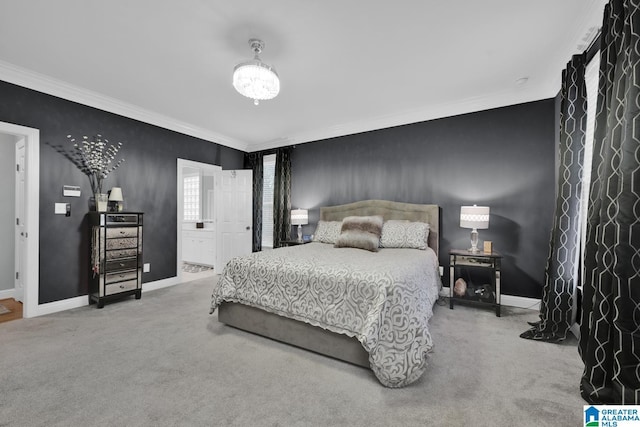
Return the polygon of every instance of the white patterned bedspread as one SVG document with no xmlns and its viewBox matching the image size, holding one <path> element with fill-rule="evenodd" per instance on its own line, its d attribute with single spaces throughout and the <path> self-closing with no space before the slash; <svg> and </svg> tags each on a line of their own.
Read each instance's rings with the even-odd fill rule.
<svg viewBox="0 0 640 427">
<path fill-rule="evenodd" d="M 265 251 L 232 259 L 226 266 L 212 294 L 211 314 L 224 301 L 237 302 L 301 321 L 335 332 L 357 338 L 369 354 L 369 360 L 372 370 L 383 385 L 390 387 L 406 386 L 419 378 L 426 368 L 426 358 L 433 345 L 428 326 L 440 286 L 437 257 L 432 250 L 402 249 L 382 249 L 378 252 L 349 248 L 334 248 L 332 244 L 314 243 Z"/>
</svg>

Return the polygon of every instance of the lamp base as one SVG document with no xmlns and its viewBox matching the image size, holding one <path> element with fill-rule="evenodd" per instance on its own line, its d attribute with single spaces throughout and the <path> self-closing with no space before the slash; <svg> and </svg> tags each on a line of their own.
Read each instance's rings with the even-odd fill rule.
<svg viewBox="0 0 640 427">
<path fill-rule="evenodd" d="M 478 232 L 476 228 L 472 229 L 470 238 L 471 242 L 471 248 L 467 250 L 472 253 L 476 253 L 480 252 L 480 251 L 477 246 L 478 242 Z"/>
<path fill-rule="evenodd" d="M 298 225 L 297 228 L 297 242 L 303 242 L 302 233 L 301 225 Z"/>
</svg>

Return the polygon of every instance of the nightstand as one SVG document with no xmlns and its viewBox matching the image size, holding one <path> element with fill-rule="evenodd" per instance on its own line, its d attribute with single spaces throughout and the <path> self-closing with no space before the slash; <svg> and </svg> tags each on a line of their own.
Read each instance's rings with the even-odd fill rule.
<svg viewBox="0 0 640 427">
<path fill-rule="evenodd" d="M 452 249 L 450 252 L 450 309 L 453 309 L 454 301 L 483 305 L 487 305 L 495 307 L 496 316 L 500 316 L 501 305 L 500 286 L 501 261 L 502 257 L 499 253 L 495 252 L 486 253 L 481 251 L 476 253 L 473 253 L 467 250 L 462 250 Z M 478 277 L 485 276 L 489 276 L 489 284 L 471 285 L 471 281 L 468 281 L 467 288 L 463 294 L 457 294 L 454 290 L 456 280 L 456 272 L 466 273 L 466 277 L 470 277 L 476 272 Z"/>
</svg>

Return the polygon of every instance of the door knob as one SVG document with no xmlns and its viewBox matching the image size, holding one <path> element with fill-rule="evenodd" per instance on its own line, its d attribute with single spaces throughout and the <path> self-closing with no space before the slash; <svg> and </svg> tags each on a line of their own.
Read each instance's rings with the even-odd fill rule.
<svg viewBox="0 0 640 427">
<path fill-rule="evenodd" d="M 250 226 L 248 226 L 247 225 L 246 230 L 250 230 Z"/>
</svg>

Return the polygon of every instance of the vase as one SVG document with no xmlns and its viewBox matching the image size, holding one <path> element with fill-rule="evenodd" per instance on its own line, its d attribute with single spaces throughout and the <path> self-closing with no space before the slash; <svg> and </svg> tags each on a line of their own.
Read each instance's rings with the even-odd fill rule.
<svg viewBox="0 0 640 427">
<path fill-rule="evenodd" d="M 96 193 L 95 196 L 95 201 L 96 211 L 101 212 L 105 212 L 107 211 L 108 203 L 108 195 L 104 193 Z"/>
</svg>

